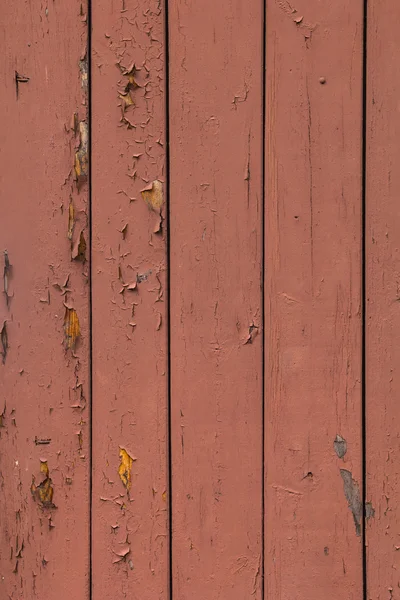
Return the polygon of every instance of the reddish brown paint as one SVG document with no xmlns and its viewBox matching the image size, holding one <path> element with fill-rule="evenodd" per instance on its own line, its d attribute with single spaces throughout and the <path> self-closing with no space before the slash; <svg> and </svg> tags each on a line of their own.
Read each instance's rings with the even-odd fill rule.
<svg viewBox="0 0 400 600">
<path fill-rule="evenodd" d="M 266 233 L 265 296 L 266 310 L 265 517 L 265 573 L 266 599 L 311 599 L 333 597 L 359 599 L 362 595 L 362 547 L 344 491 L 344 481 L 361 487 L 361 272 L 362 21 L 362 2 L 299 0 L 293 10 L 288 2 L 267 1 L 266 94 Z M 347 441 L 347 453 L 341 458 L 335 453 L 334 440 L 338 434 Z M 353 502 L 361 528 L 362 511 L 359 503 Z"/>
<path fill-rule="evenodd" d="M 0 330 L 6 321 L 9 348 L 3 364 L 0 359 L 0 506 L 0 599 L 45 598 L 88 598 L 89 541 L 88 352 L 88 262 L 70 258 L 79 236 L 87 236 L 87 185 L 82 180 L 79 191 L 73 177 L 75 152 L 80 141 L 71 128 L 73 113 L 80 120 L 86 119 L 86 89 L 82 85 L 80 65 L 86 50 L 86 3 L 78 1 L 44 3 L 34 0 L 30 2 L 3 2 L 1 11 L 2 51 L 0 59 L 1 86 L 0 137 L 1 172 L 0 267 L 3 276 L 5 249 L 12 267 L 9 271 L 9 303 L 4 292 L 4 281 L 1 277 Z M 81 334 L 74 351 L 64 348 L 65 304 L 75 309 L 79 319 Z M 74 229 L 68 239 L 69 202 L 75 206 Z"/>
<path fill-rule="evenodd" d="M 170 7 L 170 138 L 171 332 L 172 552 L 173 597 L 201 600 L 205 598 L 261 598 L 262 482 L 262 455 L 261 256 L 262 186 L 261 181 L 262 147 L 262 6 L 260 2 L 249 4 L 228 0 L 207 2 L 171 2 Z"/>
<path fill-rule="evenodd" d="M 93 43 L 92 58 L 92 152 L 93 314 L 93 600 L 128 597 L 150 600 L 168 598 L 167 473 L 167 361 L 166 276 L 166 240 L 165 223 L 161 223 L 161 230 L 155 233 L 165 212 L 151 206 L 161 184 L 165 191 L 164 15 L 157 0 L 148 1 L 112 3 L 102 0 L 92 6 Z M 133 459 L 132 465 L 126 464 L 119 475 L 120 447 Z M 125 486 L 131 469 L 131 485 L 129 493 Z"/>
<path fill-rule="evenodd" d="M 399 42 L 398 26 L 400 15 L 400 5 L 386 0 L 370 0 L 368 8 L 367 65 L 366 157 L 366 334 L 366 495 L 376 513 L 366 524 L 367 562 L 367 599 L 400 599 L 400 538 L 399 533 L 400 511 L 399 501 L 400 485 L 398 474 L 400 458 L 399 432 L 400 416 L 399 394 L 400 390 L 399 373 L 400 350 L 399 343 L 399 292 L 400 278 L 399 255 L 400 218 L 399 207 L 400 177 L 398 162 L 400 156 L 399 137 L 400 131 L 399 98 L 400 89 Z"/>
<path fill-rule="evenodd" d="M 319 599 L 332 596 L 359 600 L 362 595 L 361 501 L 361 341 L 362 127 L 366 125 L 366 385 L 367 599 L 399 598 L 397 478 L 399 411 L 397 407 L 398 197 L 400 182 L 396 173 L 398 137 L 397 13 L 391 0 L 368 1 L 366 121 L 362 109 L 362 57 L 363 1 L 299 0 L 294 7 L 284 0 L 266 0 L 266 87 L 263 91 L 263 3 L 174 1 L 169 3 L 171 242 L 171 432 L 167 431 L 168 381 L 167 365 L 166 212 L 165 10 L 159 2 L 92 3 L 92 112 L 93 178 L 92 195 L 93 447 L 89 448 L 89 258 L 87 162 L 87 20 L 85 3 L 60 1 L 44 5 L 36 1 L 2 6 L 3 53 L 1 57 L 0 170 L 0 503 L 0 599 L 137 597 L 142 600 L 193 598 Z M 265 282 L 265 524 L 262 529 L 262 286 Z M 265 91 L 265 214 L 262 199 L 262 98 Z M 169 508 L 167 435 L 171 434 L 172 502 Z M 90 524 L 92 529 L 92 591 L 89 587 Z M 265 218 L 265 270 L 262 274 L 262 227 Z M 168 543 L 168 509 L 172 510 L 172 549 Z M 90 451 L 93 455 L 93 491 L 90 499 Z M 169 590 L 169 558 L 172 562 L 172 597 Z"/>
</svg>

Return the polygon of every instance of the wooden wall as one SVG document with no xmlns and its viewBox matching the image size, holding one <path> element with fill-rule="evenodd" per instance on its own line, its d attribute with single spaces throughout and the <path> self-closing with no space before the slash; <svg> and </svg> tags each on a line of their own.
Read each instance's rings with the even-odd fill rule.
<svg viewBox="0 0 400 600">
<path fill-rule="evenodd" d="M 297 0 L 247 0 L 170 0 L 26 1 L 2 6 L 0 73 L 0 270 L 0 599 L 13 600 L 44 598 L 172 600 L 317 600 L 334 597 L 356 600 L 400 600 L 400 522 L 398 468 L 400 459 L 399 356 L 400 296 L 400 179 L 396 163 L 400 130 L 399 5 L 393 0 Z"/>
</svg>

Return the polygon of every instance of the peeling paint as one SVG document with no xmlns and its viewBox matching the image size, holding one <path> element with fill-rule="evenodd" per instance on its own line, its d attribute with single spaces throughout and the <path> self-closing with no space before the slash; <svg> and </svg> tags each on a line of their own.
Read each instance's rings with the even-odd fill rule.
<svg viewBox="0 0 400 600">
<path fill-rule="evenodd" d="M 86 252 L 87 246 L 85 238 L 83 231 L 82 230 L 76 240 L 72 246 L 71 255 L 72 259 L 80 261 L 85 262 L 86 258 Z"/>
<path fill-rule="evenodd" d="M 2 327 L 0 331 L 0 336 L 2 360 L 3 365 L 5 364 L 9 346 L 8 342 L 7 322 L 5 321 L 4 320 Z"/>
<path fill-rule="evenodd" d="M 87 56 L 85 53 L 85 55 L 79 62 L 79 66 L 81 77 L 81 86 L 85 93 L 86 92 L 88 88 L 88 63 Z"/>
<path fill-rule="evenodd" d="M 345 455 L 347 451 L 347 443 L 345 439 L 339 435 L 336 435 L 336 437 L 333 443 L 334 449 L 338 458 L 342 459 Z"/>
<path fill-rule="evenodd" d="M 129 543 L 125 542 L 127 543 L 123 543 L 122 548 L 120 549 L 116 552 L 115 553 L 117 557 L 113 560 L 113 564 L 128 560 L 127 559 L 127 558 L 131 551 Z"/>
<path fill-rule="evenodd" d="M 72 240 L 74 225 L 75 223 L 74 206 L 72 199 L 70 199 L 70 201 L 68 209 L 68 231 L 67 236 L 69 240 Z"/>
<path fill-rule="evenodd" d="M 3 281 L 3 290 L 6 298 L 6 302 L 7 308 L 9 308 L 11 295 L 10 297 L 9 292 L 9 281 L 11 273 L 12 267 L 10 263 L 8 253 L 6 249 L 4 252 L 4 258 Z"/>
<path fill-rule="evenodd" d="M 244 343 L 245 345 L 250 344 L 252 344 L 258 333 L 258 326 L 257 326 L 253 323 L 249 326 L 248 335 Z"/>
<path fill-rule="evenodd" d="M 129 454 L 124 448 L 120 448 L 119 454 L 121 461 L 118 469 L 118 473 L 121 480 L 125 488 L 129 491 L 131 487 L 131 472 L 133 461 L 137 459 L 132 458 Z"/>
<path fill-rule="evenodd" d="M 365 507 L 365 514 L 366 520 L 370 520 L 369 519 L 374 517 L 375 515 L 375 510 L 371 502 L 366 502 Z"/>
<path fill-rule="evenodd" d="M 352 513 L 354 521 L 357 536 L 361 536 L 361 531 L 362 513 L 363 513 L 359 487 L 358 483 L 353 478 L 351 472 L 345 469 L 340 469 L 340 473 L 343 481 L 345 497 L 348 503 L 348 506 Z"/>
<path fill-rule="evenodd" d="M 88 126 L 86 121 L 79 121 L 79 145 L 78 150 L 75 155 L 75 175 L 79 187 L 87 179 L 88 171 Z"/>
<path fill-rule="evenodd" d="M 155 233 L 160 233 L 162 229 L 162 225 L 163 219 L 162 215 L 163 197 L 163 186 L 162 182 L 158 180 L 155 180 L 147 186 L 141 190 L 142 197 L 150 209 L 158 215 L 158 218 L 153 231 Z"/>
<path fill-rule="evenodd" d="M 118 91 L 118 96 L 121 102 L 121 122 L 125 123 L 129 128 L 135 128 L 135 125 L 128 120 L 125 114 L 129 107 L 134 106 L 133 91 L 141 86 L 137 82 L 135 77 L 139 69 L 137 68 L 135 64 L 131 65 L 128 69 L 119 64 L 119 67 L 123 76 L 127 78 L 128 80 L 123 90 Z"/>
<path fill-rule="evenodd" d="M 305 38 L 307 40 L 311 37 L 312 33 L 317 26 L 305 21 L 304 16 L 298 13 L 297 9 L 293 8 L 287 0 L 276 0 L 277 3 L 281 10 L 292 20 L 294 24 L 302 30 Z"/>
<path fill-rule="evenodd" d="M 53 502 L 54 489 L 52 483 L 52 481 L 50 477 L 48 464 L 46 460 L 41 460 L 40 467 L 40 471 L 45 478 L 36 486 L 35 480 L 35 476 L 32 476 L 31 492 L 36 501 L 40 503 L 43 508 L 56 508 Z"/>
<path fill-rule="evenodd" d="M 78 316 L 74 308 L 70 308 L 66 306 L 64 321 L 65 343 L 66 349 L 70 349 L 74 350 L 76 345 L 77 340 L 80 336 L 80 326 Z"/>
</svg>

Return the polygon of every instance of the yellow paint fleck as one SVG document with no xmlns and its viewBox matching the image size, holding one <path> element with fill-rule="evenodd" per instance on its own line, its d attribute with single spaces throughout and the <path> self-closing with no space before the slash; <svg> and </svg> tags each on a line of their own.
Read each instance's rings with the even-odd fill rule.
<svg viewBox="0 0 400 600">
<path fill-rule="evenodd" d="M 46 460 L 40 460 L 40 472 L 44 475 L 44 479 L 37 485 L 36 485 L 34 476 L 32 476 L 31 492 L 33 496 L 37 501 L 41 503 L 44 508 L 55 508 L 53 503 L 53 499 L 54 489 L 52 485 L 52 481 L 49 475 L 49 469 L 48 464 Z"/>
<path fill-rule="evenodd" d="M 165 503 L 166 502 L 167 494 L 167 493 L 165 490 L 162 494 L 162 499 Z"/>
<path fill-rule="evenodd" d="M 74 349 L 77 339 L 80 335 L 80 326 L 78 316 L 75 309 L 66 307 L 64 321 L 65 343 L 66 349 Z"/>
<path fill-rule="evenodd" d="M 47 478 L 49 475 L 49 470 L 47 461 L 43 460 L 41 460 L 40 468 L 40 472 L 43 473 Z"/>
<path fill-rule="evenodd" d="M 125 449 L 120 447 L 119 455 L 121 460 L 118 471 L 119 476 L 125 488 L 129 491 L 131 484 L 131 471 L 133 462 L 135 459 L 131 457 Z"/>
</svg>

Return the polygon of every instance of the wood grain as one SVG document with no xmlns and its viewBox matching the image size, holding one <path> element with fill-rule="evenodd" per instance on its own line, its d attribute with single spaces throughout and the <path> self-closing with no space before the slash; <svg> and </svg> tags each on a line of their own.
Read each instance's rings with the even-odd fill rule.
<svg viewBox="0 0 400 600">
<path fill-rule="evenodd" d="M 269 0 L 266 14 L 266 231 L 265 262 L 266 347 L 265 462 L 265 582 L 267 598 L 310 600 L 333 595 L 350 599 L 360 598 L 362 593 L 361 418 L 361 208 L 362 74 L 362 2 L 298 1 L 294 8 L 287 2 Z"/>
<path fill-rule="evenodd" d="M 172 2 L 169 7 L 170 130 L 171 330 L 172 547 L 173 596 L 177 598 L 210 599 L 261 598 L 262 506 L 262 316 L 261 312 L 262 130 L 262 3 L 245 4 L 232 0 L 198 2 Z"/>
<path fill-rule="evenodd" d="M 165 182 L 164 14 L 158 1 L 111 3 L 103 0 L 92 6 L 92 137 L 93 157 L 92 216 L 93 256 L 92 274 L 93 296 L 93 541 L 93 600 L 102 600 L 106 597 L 131 597 L 150 600 L 167 598 L 168 588 L 167 549 L 167 426 L 166 287 Z"/>
<path fill-rule="evenodd" d="M 0 307 L 0 507 L 0 598 L 16 600 L 22 598 L 89 598 L 89 403 L 88 250 L 76 253 L 80 238 L 87 240 L 88 190 L 83 171 L 77 182 L 74 165 L 77 152 L 82 166 L 88 162 L 84 139 L 87 126 L 86 46 L 87 42 L 86 2 L 46 2 L 33 1 L 2 4 L 1 28 L 2 50 L 0 58 L 1 87 L 0 136 L 0 268 L 2 273 Z"/>
<path fill-rule="evenodd" d="M 399 253 L 400 214 L 399 209 L 400 178 L 397 163 L 400 153 L 398 141 L 400 130 L 399 101 L 400 86 L 399 81 L 400 71 L 397 56 L 400 46 L 397 23 L 400 17 L 400 6 L 393 2 L 372 0 L 368 4 L 367 27 L 367 71 L 366 152 L 366 378 L 366 496 L 368 504 L 366 531 L 367 555 L 367 599 L 400 598 L 400 558 L 398 550 L 400 546 L 399 529 L 400 509 L 398 503 L 400 488 L 398 474 L 400 455 L 399 432 L 400 408 L 398 398 L 400 390 L 399 309 L 400 270 Z"/>
</svg>

